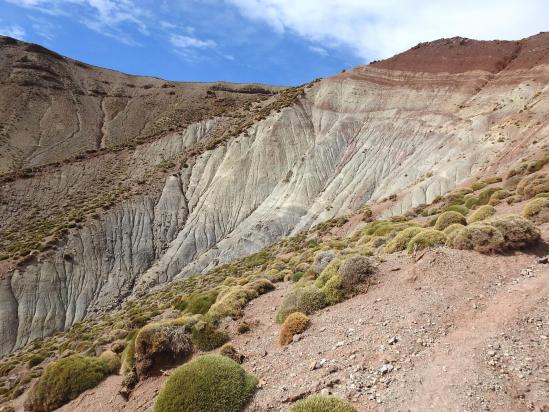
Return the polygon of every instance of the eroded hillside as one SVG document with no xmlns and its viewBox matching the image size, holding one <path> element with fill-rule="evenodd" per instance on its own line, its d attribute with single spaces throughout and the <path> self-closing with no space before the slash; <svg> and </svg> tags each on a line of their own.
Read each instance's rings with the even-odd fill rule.
<svg viewBox="0 0 549 412">
<path fill-rule="evenodd" d="M 385 215 L 398 214 L 436 198 L 475 176 L 506 173 L 510 166 L 526 159 L 541 159 L 548 148 L 549 35 L 542 34 L 517 42 L 481 42 L 458 38 L 423 44 L 392 59 L 357 68 L 304 86 L 284 90 L 255 86 L 177 84 L 154 79 L 135 78 L 70 62 L 34 46 L 2 39 L 2 88 L 21 98 L 3 122 L 6 172 L 1 190 L 2 276 L 0 286 L 0 352 L 5 354 L 33 340 L 48 336 L 94 314 L 117 306 L 130 295 L 139 296 L 153 286 L 184 277 L 252 253 L 276 241 L 334 217 L 341 216 L 375 200 Z M 78 120 L 84 112 L 87 126 L 83 129 Z M 26 110 L 30 101 L 37 106 L 35 111 Z M 55 74 L 43 74 L 45 65 Z"/>
</svg>

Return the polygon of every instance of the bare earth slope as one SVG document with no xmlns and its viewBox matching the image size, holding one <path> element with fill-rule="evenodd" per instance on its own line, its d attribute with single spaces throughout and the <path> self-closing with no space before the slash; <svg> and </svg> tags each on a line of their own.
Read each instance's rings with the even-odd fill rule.
<svg viewBox="0 0 549 412">
<path fill-rule="evenodd" d="M 419 258 L 400 254 L 387 256 L 367 293 L 321 311 L 311 317 L 312 326 L 289 346 L 280 347 L 274 309 L 279 306 L 290 285 L 282 282 L 276 290 L 253 301 L 246 309 L 242 320 L 254 325 L 249 333 L 239 335 L 231 329 L 232 343 L 246 358 L 243 366 L 260 379 L 261 386 L 246 411 L 286 411 L 291 403 L 312 393 L 327 392 L 350 400 L 359 411 L 464 411 L 492 410 L 503 411 L 545 411 L 549 404 L 548 382 L 549 366 L 545 355 L 549 349 L 549 299 L 549 270 L 547 264 L 538 263 L 537 255 L 549 252 L 546 246 L 539 250 L 505 256 L 487 256 L 472 252 L 443 248 L 428 251 Z M 122 378 L 114 376 L 60 409 L 65 412 L 113 411 L 150 411 L 158 392 L 167 377 L 154 377 L 139 384 L 127 403 L 117 393 Z M 542 226 L 544 241 L 549 240 L 549 225 Z M 391 365 L 390 372 L 379 372 L 382 365 Z M 310 366 L 322 360 L 326 363 L 313 370 Z"/>
<path fill-rule="evenodd" d="M 3 123 L 2 155 L 9 170 L 66 159 L 66 151 L 75 155 L 91 148 L 97 153 L 7 176 L 0 189 L 0 252 L 8 259 L 0 263 L 0 353 L 5 354 L 35 339 L 65 328 L 93 313 L 116 306 L 128 296 L 251 253 L 283 237 L 361 207 L 366 201 L 392 197 L 386 204 L 386 214 L 399 214 L 413 206 L 428 202 L 471 177 L 506 171 L 512 163 L 546 153 L 549 142 L 549 34 L 545 33 L 517 42 L 483 42 L 456 38 L 427 43 L 386 61 L 353 69 L 336 76 L 273 95 L 262 89 L 236 93 L 205 85 L 177 84 L 126 76 L 59 60 L 48 53 L 2 39 L 2 89 L 30 98 L 19 106 L 2 104 L 15 110 Z M 30 66 L 24 58 L 48 63 L 57 77 Z M 35 118 L 20 121 L 31 101 L 40 107 Z M 79 135 L 78 119 L 84 112 L 91 126 Z M 46 91 L 32 83 L 39 77 L 49 85 Z M 171 112 L 187 100 L 190 104 L 176 113 Z M 72 90 L 82 90 L 85 96 L 72 97 Z M 25 134 L 22 125 L 28 123 L 33 131 Z M 57 150 L 72 139 L 71 149 Z M 64 103 L 49 103 L 57 94 Z M 117 147 L 134 139 L 134 145 Z M 73 115 L 60 117 L 67 109 Z"/>
<path fill-rule="evenodd" d="M 92 66 L 63 57 L 38 45 L 26 43 L 2 36 L 0 40 L 0 105 L 3 109 L 0 113 L 0 174 L 12 171 L 64 160 L 86 152 L 110 148 L 150 138 L 174 130 L 181 129 L 193 123 L 229 112 L 240 105 L 250 101 L 259 94 L 268 94 L 278 88 L 266 86 L 217 83 L 182 83 L 165 81 L 157 78 L 133 76 Z"/>
</svg>

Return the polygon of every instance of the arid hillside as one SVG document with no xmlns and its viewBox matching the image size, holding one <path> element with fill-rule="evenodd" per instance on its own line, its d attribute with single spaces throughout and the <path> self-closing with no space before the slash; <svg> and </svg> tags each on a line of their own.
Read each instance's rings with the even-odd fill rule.
<svg viewBox="0 0 549 412">
<path fill-rule="evenodd" d="M 170 82 L 155 78 L 133 76 L 92 66 L 69 59 L 35 44 L 28 44 L 0 35 L 0 104 L 3 108 L 0 117 L 2 128 L 0 132 L 0 173 L 18 172 L 38 166 L 64 161 L 83 155 L 111 149 L 134 145 L 156 138 L 171 131 L 180 130 L 200 121 L 236 112 L 240 107 L 265 98 L 279 88 L 261 85 L 242 85 L 222 83 L 186 83 Z"/>
<path fill-rule="evenodd" d="M 0 181 L 0 354 L 5 355 L 86 321 L 93 320 L 167 283 L 214 270 L 219 266 L 257 252 L 288 236 L 297 236 L 326 221 L 352 214 L 369 203 L 377 218 L 398 216 L 438 200 L 455 188 L 489 176 L 500 176 L 512 188 L 529 173 L 544 171 L 549 144 L 549 34 L 544 33 L 518 41 L 478 41 L 460 38 L 444 39 L 420 45 L 391 59 L 351 69 L 335 76 L 292 88 L 252 85 L 179 83 L 126 75 L 76 62 L 37 46 L 2 37 L 0 45 L 0 121 Z"/>
</svg>

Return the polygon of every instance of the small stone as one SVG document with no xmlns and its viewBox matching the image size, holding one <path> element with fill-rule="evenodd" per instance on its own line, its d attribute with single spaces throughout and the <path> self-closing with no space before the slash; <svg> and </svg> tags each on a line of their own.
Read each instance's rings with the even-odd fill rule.
<svg viewBox="0 0 549 412">
<path fill-rule="evenodd" d="M 393 365 L 387 363 L 387 364 L 382 365 L 378 370 L 382 375 L 392 371 L 394 369 Z"/>
<path fill-rule="evenodd" d="M 397 337 L 393 337 L 389 339 L 388 342 L 389 345 L 393 345 L 397 343 L 398 342 L 398 338 Z"/>
</svg>

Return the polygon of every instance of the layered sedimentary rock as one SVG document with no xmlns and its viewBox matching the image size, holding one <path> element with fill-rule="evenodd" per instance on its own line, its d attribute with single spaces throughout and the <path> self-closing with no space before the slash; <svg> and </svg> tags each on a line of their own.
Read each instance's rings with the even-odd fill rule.
<svg viewBox="0 0 549 412">
<path fill-rule="evenodd" d="M 0 323 L 1 333 L 0 353 L 6 353 L 34 339 L 64 328 L 96 311 L 119 303 L 122 299 L 178 277 L 200 272 L 213 266 L 256 251 L 275 240 L 360 207 L 367 202 L 391 198 L 385 204 L 385 214 L 398 214 L 420 203 L 426 203 L 474 175 L 492 174 L 516 161 L 546 152 L 549 144 L 549 35 L 543 34 L 518 42 L 480 42 L 458 38 L 423 44 L 392 59 L 357 68 L 306 86 L 304 95 L 291 104 L 280 108 L 214 147 L 190 155 L 143 190 L 134 189 L 138 181 L 145 179 L 163 162 L 170 162 L 209 137 L 227 122 L 223 116 L 212 117 L 144 143 L 130 153 L 108 153 L 74 163 L 62 164 L 37 176 L 5 183 L 2 191 L 11 198 L 0 210 L 6 220 L 17 219 L 18 205 L 39 200 L 38 208 L 58 203 L 58 197 L 96 175 L 106 165 L 118 166 L 117 179 L 132 187 L 127 196 L 118 199 L 115 205 L 82 222 L 56 243 L 55 249 L 32 257 L 16 268 L 4 264 L 0 286 Z M 67 185 L 75 175 L 81 179 Z"/>
</svg>

